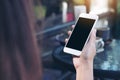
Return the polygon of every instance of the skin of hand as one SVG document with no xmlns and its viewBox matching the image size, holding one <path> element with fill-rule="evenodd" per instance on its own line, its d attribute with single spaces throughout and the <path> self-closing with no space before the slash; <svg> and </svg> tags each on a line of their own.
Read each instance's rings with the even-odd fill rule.
<svg viewBox="0 0 120 80">
<path fill-rule="evenodd" d="M 73 62 L 76 69 L 79 68 L 81 63 L 90 63 L 88 62 L 92 63 L 94 59 L 94 57 L 96 54 L 96 44 L 95 46 L 96 38 L 96 31 L 97 30 L 93 29 L 90 36 L 89 40 L 85 46 L 84 47 L 82 51 L 82 53 L 79 57 L 75 56 L 73 58 Z"/>
<path fill-rule="evenodd" d="M 77 73 L 76 74 L 76 80 L 93 80 L 93 61 L 96 54 L 96 48 L 95 44 L 96 40 L 96 29 L 93 29 L 91 33 L 90 34 L 89 40 L 88 41 L 84 47 L 80 56 L 73 56 L 73 63 Z M 71 35 L 72 31 L 68 31 L 68 34 Z M 66 42 L 69 40 L 67 39 L 64 41 Z M 71 27 L 74 28 L 74 26 Z M 87 76 L 85 75 L 88 74 Z"/>
</svg>

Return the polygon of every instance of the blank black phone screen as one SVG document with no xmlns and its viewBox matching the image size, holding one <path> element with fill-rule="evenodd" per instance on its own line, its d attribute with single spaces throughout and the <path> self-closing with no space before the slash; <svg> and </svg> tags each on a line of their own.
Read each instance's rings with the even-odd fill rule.
<svg viewBox="0 0 120 80">
<path fill-rule="evenodd" d="M 81 51 L 82 51 L 83 48 L 86 41 L 93 26 L 95 22 L 95 20 L 93 19 L 91 19 L 79 17 L 79 18 L 72 33 L 70 38 L 66 46 L 67 47 Z"/>
</svg>

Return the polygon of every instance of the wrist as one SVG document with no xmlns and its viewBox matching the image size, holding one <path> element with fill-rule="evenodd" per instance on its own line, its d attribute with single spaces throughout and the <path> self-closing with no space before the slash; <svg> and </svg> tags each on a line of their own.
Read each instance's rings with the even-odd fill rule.
<svg viewBox="0 0 120 80">
<path fill-rule="evenodd" d="M 82 64 L 76 69 L 76 80 L 94 80 L 93 77 L 93 62 L 88 62 L 84 63 L 80 63 Z"/>
<path fill-rule="evenodd" d="M 88 61 L 90 60 L 81 60 L 80 66 L 76 67 L 76 71 L 80 71 L 80 69 L 93 69 L 93 60 Z"/>
<path fill-rule="evenodd" d="M 81 58 L 80 60 L 81 64 L 88 65 L 93 64 L 93 59 L 85 59 Z"/>
</svg>

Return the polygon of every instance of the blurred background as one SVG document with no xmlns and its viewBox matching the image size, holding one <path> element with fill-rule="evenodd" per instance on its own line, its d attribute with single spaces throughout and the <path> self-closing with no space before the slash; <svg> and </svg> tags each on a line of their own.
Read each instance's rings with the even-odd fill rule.
<svg viewBox="0 0 120 80">
<path fill-rule="evenodd" d="M 62 51 L 64 44 L 64 40 L 67 36 L 68 38 L 67 31 L 71 30 L 71 26 L 76 23 L 75 22 L 78 16 L 78 14 L 82 13 L 86 13 L 97 14 L 99 17 L 99 19 L 96 26 L 94 27 L 98 30 L 97 34 L 96 45 L 97 49 L 97 53 L 98 53 L 95 58 L 94 69 L 94 75 L 96 80 L 108 80 L 115 79 L 115 80 L 119 79 L 118 72 L 120 76 L 120 64 L 119 66 L 120 60 L 119 58 L 120 54 L 119 52 L 120 46 L 120 0 L 33 0 L 34 4 L 34 11 L 36 19 L 36 23 L 37 23 L 35 27 L 36 32 L 36 36 L 41 53 L 42 57 L 43 68 L 44 76 L 44 80 L 75 80 L 75 72 L 74 68 L 72 64 L 72 56 L 67 54 L 64 54 Z M 107 74 L 111 72 L 115 72 L 116 76 L 110 76 L 113 74 Z"/>
</svg>

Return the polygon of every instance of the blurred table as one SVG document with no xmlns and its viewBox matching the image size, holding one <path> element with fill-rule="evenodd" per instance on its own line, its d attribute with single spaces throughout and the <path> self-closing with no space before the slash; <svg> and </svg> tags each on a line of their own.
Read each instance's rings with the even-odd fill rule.
<svg viewBox="0 0 120 80">
<path fill-rule="evenodd" d="M 97 53 L 95 58 L 94 61 L 94 73 L 95 77 L 103 78 L 107 78 L 120 79 L 120 40 L 113 40 L 109 45 L 105 45 L 105 50 L 103 52 L 99 53 Z M 67 54 L 63 52 L 63 46 L 58 46 L 53 52 L 53 57 L 55 61 L 59 64 L 60 64 L 60 66 L 64 67 L 64 68 L 73 72 L 75 72 L 75 71 L 72 61 L 72 55 Z"/>
</svg>

